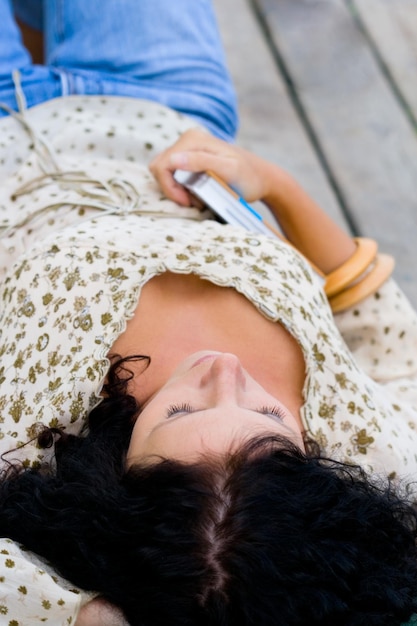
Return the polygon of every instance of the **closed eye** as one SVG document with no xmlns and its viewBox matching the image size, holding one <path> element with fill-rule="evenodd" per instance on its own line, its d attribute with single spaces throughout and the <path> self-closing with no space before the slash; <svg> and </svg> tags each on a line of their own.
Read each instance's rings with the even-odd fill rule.
<svg viewBox="0 0 417 626">
<path fill-rule="evenodd" d="M 269 406 L 265 406 L 258 408 L 256 411 L 262 414 L 267 415 L 271 415 L 275 417 L 277 417 L 281 420 L 284 420 L 286 416 L 287 416 L 285 411 L 281 408 L 277 406 L 267 407 Z"/>
<path fill-rule="evenodd" d="M 179 403 L 181 404 L 170 405 L 167 410 L 166 417 L 168 419 L 179 414 L 184 413 L 192 413 L 196 410 L 188 403 Z M 277 406 L 263 406 L 254 410 L 254 411 L 263 415 L 270 415 L 278 418 L 284 421 L 286 414 L 284 410 Z"/>
<path fill-rule="evenodd" d="M 180 403 L 182 404 L 175 405 L 171 405 L 169 406 L 166 414 L 166 418 L 169 418 L 173 416 L 177 415 L 181 413 L 190 413 L 194 412 L 194 410 L 192 406 L 188 403 Z"/>
</svg>

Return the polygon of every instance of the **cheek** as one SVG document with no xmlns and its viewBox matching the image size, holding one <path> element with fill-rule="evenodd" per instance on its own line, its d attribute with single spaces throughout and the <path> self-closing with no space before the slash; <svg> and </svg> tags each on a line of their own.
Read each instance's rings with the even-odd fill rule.
<svg viewBox="0 0 417 626">
<path fill-rule="evenodd" d="M 157 406 L 152 406 L 152 411 L 146 408 L 139 415 L 133 429 L 127 453 L 128 459 L 135 457 L 138 459 L 148 454 L 150 450 L 164 442 L 165 438 L 165 428 L 155 428 L 165 423 L 165 414 L 166 410 L 165 406 L 159 410 Z"/>
<path fill-rule="evenodd" d="M 135 425 L 132 433 L 126 457 L 126 463 L 128 468 L 133 461 L 133 459 L 138 457 L 140 453 L 141 445 L 141 441 L 138 430 Z"/>
<path fill-rule="evenodd" d="M 159 396 L 163 391 L 167 383 L 168 377 L 170 373 L 170 369 L 165 361 L 166 360 L 160 362 L 155 358 L 156 364 L 153 359 L 147 368 L 139 375 L 135 376 L 133 380 L 129 385 L 129 393 L 131 393 L 142 407 L 152 399 L 152 402 L 159 402 Z"/>
<path fill-rule="evenodd" d="M 146 428 L 146 420 L 142 420 L 140 415 L 137 420 L 133 429 L 127 453 L 127 457 L 137 457 L 141 455 L 146 445 L 146 442 L 149 435 L 149 428 Z"/>
<path fill-rule="evenodd" d="M 179 437 L 180 445 L 176 444 L 177 439 L 165 432 L 163 428 L 155 432 L 150 432 L 139 426 L 133 433 L 127 453 L 127 467 L 136 462 L 144 462 L 148 459 L 155 456 L 167 458 L 177 458 L 176 453 L 181 449 L 186 437 Z"/>
<path fill-rule="evenodd" d="M 293 429 L 294 433 L 294 434 L 292 438 L 293 442 L 304 452 L 305 452 L 305 446 L 303 436 L 303 432 L 300 428 L 296 420 L 294 418 L 294 422 L 289 426 Z"/>
</svg>

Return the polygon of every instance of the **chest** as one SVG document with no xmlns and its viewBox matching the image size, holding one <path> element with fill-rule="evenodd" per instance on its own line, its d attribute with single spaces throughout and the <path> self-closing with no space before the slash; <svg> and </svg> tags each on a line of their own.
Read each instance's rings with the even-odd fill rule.
<svg viewBox="0 0 417 626">
<path fill-rule="evenodd" d="M 301 393 L 305 372 L 305 364 L 301 349 L 293 337 L 279 324 L 266 319 L 245 297 L 233 289 L 215 285 L 194 275 L 181 275 L 168 272 L 154 278 L 144 286 L 133 318 L 128 322 L 126 330 L 114 343 L 112 352 L 124 356 L 131 354 L 146 354 L 151 356 L 151 364 L 142 379 L 148 386 L 147 393 L 162 383 L 169 376 L 170 370 L 191 353 L 201 350 L 213 350 L 233 353 L 239 357 L 245 369 L 261 383 L 267 390 L 276 395 L 285 387 L 288 394 L 296 395 L 302 403 Z"/>
</svg>

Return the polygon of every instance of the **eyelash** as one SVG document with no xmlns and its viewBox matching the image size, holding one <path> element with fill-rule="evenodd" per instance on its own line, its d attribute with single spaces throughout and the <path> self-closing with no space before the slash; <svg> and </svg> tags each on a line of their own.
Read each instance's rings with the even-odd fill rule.
<svg viewBox="0 0 417 626">
<path fill-rule="evenodd" d="M 284 420 L 286 417 L 286 413 L 282 408 L 275 406 L 264 406 L 259 409 L 258 408 L 258 412 L 265 414 L 269 414 L 273 415 L 277 417 L 281 420 Z"/>
<path fill-rule="evenodd" d="M 181 404 L 169 406 L 167 411 L 166 418 L 169 418 L 179 413 L 190 413 L 194 411 L 193 407 L 188 403 L 181 403 Z M 270 414 L 275 416 L 284 421 L 286 415 L 285 411 L 279 407 L 275 406 L 263 406 L 255 410 L 256 412 L 264 414 Z"/>
<path fill-rule="evenodd" d="M 169 418 L 179 413 L 184 412 L 188 413 L 193 412 L 193 409 L 189 403 L 181 403 L 183 404 L 169 406 L 169 407 L 167 411 L 166 417 Z"/>
</svg>

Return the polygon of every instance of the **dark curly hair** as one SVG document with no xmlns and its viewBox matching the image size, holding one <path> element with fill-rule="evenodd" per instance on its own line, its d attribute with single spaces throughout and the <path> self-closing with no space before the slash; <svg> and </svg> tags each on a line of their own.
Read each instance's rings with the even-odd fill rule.
<svg viewBox="0 0 417 626">
<path fill-rule="evenodd" d="M 377 626 L 395 626 L 407 621 L 417 609 L 416 513 L 410 503 L 397 495 L 389 482 L 379 485 L 372 483 L 360 468 L 337 463 L 312 452 L 306 455 L 286 440 L 274 437 L 257 438 L 221 459 L 204 459 L 194 465 L 167 460 L 145 467 L 137 465 L 125 472 L 125 456 L 138 408 L 134 399 L 123 392 L 123 384 L 114 384 L 113 390 L 89 416 L 89 433 L 83 438 L 48 431 L 42 439 L 55 438 L 56 467 L 29 469 L 9 467 L 0 486 L 0 532 L 46 558 L 63 576 L 81 588 L 97 591 L 109 601 L 119 606 L 132 626 L 276 626 Z"/>
</svg>

